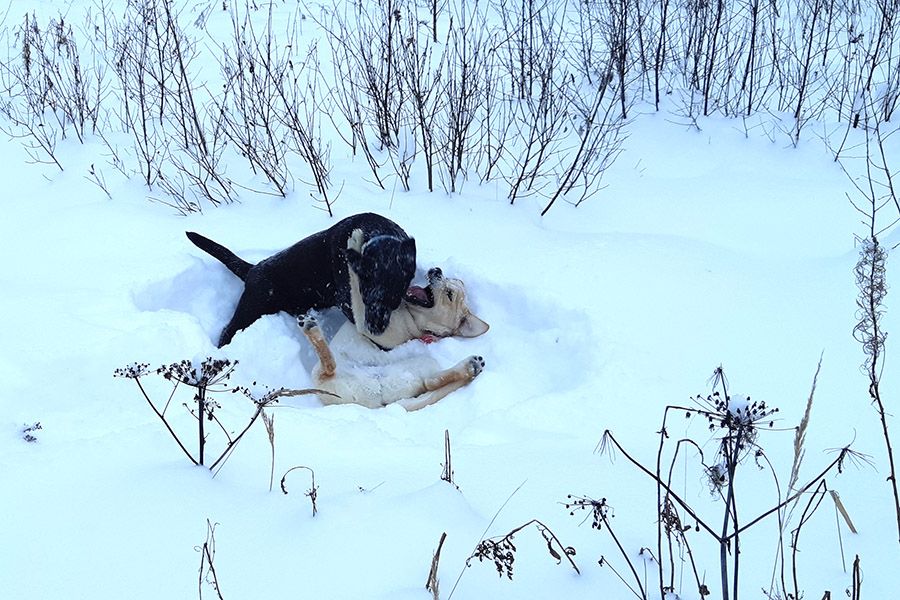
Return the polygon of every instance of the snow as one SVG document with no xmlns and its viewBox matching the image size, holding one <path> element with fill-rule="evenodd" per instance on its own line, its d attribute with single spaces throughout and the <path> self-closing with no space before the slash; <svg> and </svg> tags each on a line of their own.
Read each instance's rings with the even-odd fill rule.
<svg viewBox="0 0 900 600">
<path fill-rule="evenodd" d="M 439 568 L 441 598 L 514 598 L 628 598 L 631 594 L 600 556 L 627 577 L 627 569 L 610 536 L 563 507 L 568 494 L 606 499 L 614 509 L 614 530 L 654 596 L 655 568 L 639 552 L 656 546 L 656 485 L 621 456 L 595 452 L 606 429 L 644 465 L 654 466 L 664 407 L 712 392 L 708 377 L 722 364 L 733 390 L 780 409 L 773 430 L 761 430 L 759 439 L 784 485 L 790 474 L 794 428 L 802 418 L 819 357 L 823 355 L 800 480 L 810 480 L 847 444 L 870 458 L 828 475 L 859 533 L 837 524 L 829 497 L 801 532 L 798 558 L 801 587 L 809 598 L 844 594 L 855 554 L 861 557 L 866 598 L 887 598 L 896 588 L 897 543 L 881 426 L 869 401 L 861 348 L 851 335 L 855 322 L 854 235 L 866 233 L 846 196 L 852 184 L 813 135 L 793 148 L 786 134 L 765 135 L 727 118 L 700 119 L 700 131 L 679 121 L 670 108 L 658 113 L 640 104 L 622 154 L 604 177 L 606 189 L 577 208 L 561 202 L 541 218 L 540 199 L 520 199 L 510 207 L 501 188 L 468 181 L 459 195 L 428 194 L 417 180 L 409 193 L 369 185 L 365 161 L 341 155 L 338 175 L 346 179 L 332 219 L 301 187 L 286 199 L 248 195 L 240 202 L 185 217 L 148 198 L 139 181 L 117 182 L 109 199 L 84 176 L 104 145 L 66 140 L 59 149 L 67 170 L 32 164 L 17 140 L 0 145 L 0 177 L 7 182 L 1 227 L 2 344 L 0 348 L 0 598 L 197 598 L 200 552 L 210 520 L 215 527 L 215 567 L 224 598 L 431 598 L 424 584 L 441 532 L 448 533 Z M 423 348 L 447 367 L 472 354 L 485 356 L 486 370 L 471 384 L 421 412 L 322 405 L 312 395 L 284 399 L 271 412 L 275 418 L 275 487 L 269 491 L 270 447 L 262 423 L 256 423 L 217 475 L 189 463 L 130 380 L 112 377 L 115 369 L 137 361 L 158 365 L 213 356 L 239 361 L 234 380 L 242 385 L 309 388 L 308 345 L 291 316 L 265 316 L 220 351 L 214 345 L 240 294 L 241 282 L 184 238 L 188 229 L 216 239 L 248 260 L 259 260 L 349 214 L 375 211 L 399 223 L 417 242 L 420 283 L 431 265 L 465 281 L 475 313 L 492 327 L 482 338 L 444 340 Z M 499 578 L 492 564 L 465 563 L 481 538 L 498 536 L 537 518 L 576 551 L 581 575 L 550 557 L 540 533 L 531 527 L 518 534 L 514 581 Z M 742 536 L 741 591 L 748 598 L 769 587 L 776 552 L 777 524 L 772 516 Z M 749 461 L 735 482 L 743 520 L 778 503 L 771 477 Z M 711 497 L 694 456 L 676 463 L 677 490 L 712 523 L 720 523 L 722 503 Z M 717 545 L 693 531 L 694 553 L 715 599 L 720 596 Z M 691 436 L 711 459 L 718 442 L 702 420 L 670 421 L 670 438 Z M 254 409 L 241 395 L 220 396 L 222 420 L 240 430 Z M 318 513 L 312 517 L 307 471 L 291 472 L 285 496 L 277 486 L 281 475 L 298 464 L 315 470 Z M 882 392 L 890 407 L 898 393 L 890 336 Z M 172 403 L 172 420 L 191 449 L 197 443 L 190 415 Z M 445 429 L 450 435 L 455 486 L 441 480 Z M 169 389 L 160 377 L 145 378 L 151 397 L 163 401 Z M 884 330 L 900 329 L 889 295 Z M 680 598 L 698 598 L 685 569 Z M 23 428 L 38 422 L 35 443 L 23 440 Z"/>
</svg>

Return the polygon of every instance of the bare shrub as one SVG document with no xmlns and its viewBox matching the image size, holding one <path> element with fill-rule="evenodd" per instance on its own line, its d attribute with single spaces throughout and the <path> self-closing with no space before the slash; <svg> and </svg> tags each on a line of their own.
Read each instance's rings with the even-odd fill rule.
<svg viewBox="0 0 900 600">
<path fill-rule="evenodd" d="M 257 5 L 245 2 L 242 10 L 236 6 L 231 9 L 232 38 L 229 44 L 223 44 L 220 66 L 225 85 L 221 97 L 213 100 L 222 122 L 222 132 L 248 163 L 254 174 L 261 174 L 281 197 L 295 189 L 290 159 L 298 155 L 308 166 L 320 200 L 331 214 L 331 201 L 328 196 L 330 164 L 329 149 L 322 141 L 319 120 L 326 109 L 322 106 L 318 81 L 321 77 L 317 67 L 317 50 L 314 45 L 306 55 L 298 55 L 297 23 L 289 22 L 285 38 L 279 38 L 273 27 L 273 4 L 267 6 L 265 26 L 259 32 L 254 24 L 254 15 L 260 11 Z"/>
<path fill-rule="evenodd" d="M 847 127 L 836 154 L 842 156 L 850 130 L 890 122 L 900 100 L 900 26 L 891 0 L 868 3 L 813 0 L 792 3 L 781 0 L 580 0 L 483 0 L 479 2 L 392 0 L 331 4 L 316 8 L 314 20 L 324 33 L 330 50 L 320 65 L 319 47 L 304 40 L 302 22 L 314 14 L 300 4 L 286 20 L 275 19 L 278 3 L 223 2 L 233 21 L 230 39 L 210 44 L 219 54 L 224 87 L 211 89 L 194 61 L 205 50 L 172 0 L 128 0 L 120 7 L 98 0 L 80 31 L 61 16 L 42 25 L 30 14 L 8 34 L 8 58 L 0 63 L 4 131 L 23 142 L 33 161 L 57 165 L 57 144 L 65 138 L 99 134 L 108 146 L 111 165 L 128 177 L 139 175 L 154 199 L 186 214 L 235 200 L 248 183 L 237 184 L 225 175 L 226 160 L 239 155 L 264 183 L 253 191 L 288 196 L 302 179 L 330 213 L 334 199 L 329 141 L 336 134 L 367 163 L 373 183 L 383 189 L 392 175 L 400 189 L 411 190 L 420 174 L 429 191 L 459 192 L 465 181 L 503 182 L 508 199 L 530 198 L 542 204 L 544 214 L 562 198 L 576 206 L 599 191 L 603 173 L 617 158 L 632 106 L 650 96 L 658 111 L 666 94 L 676 97 L 676 110 L 699 129 L 701 117 L 716 113 L 748 119 L 755 114 L 770 139 L 779 130 L 796 145 L 815 120 L 841 120 Z M 110 190 L 95 163 L 86 176 L 109 196 Z M 201 29 L 219 5 L 207 2 L 193 23 Z M 109 126 L 122 128 L 131 143 L 122 144 L 118 135 Z M 294 168 L 298 159 L 309 168 L 305 175 Z"/>
<path fill-rule="evenodd" d="M 540 215 L 545 215 L 559 197 L 566 198 L 570 193 L 577 197 L 570 202 L 576 206 L 599 191 L 601 180 L 605 172 L 614 162 L 618 156 L 625 138 L 624 130 L 626 122 L 618 113 L 611 90 L 612 76 L 608 71 L 606 78 L 599 81 L 592 98 L 587 93 L 574 95 L 568 111 L 571 126 L 576 142 L 562 157 L 557 172 L 558 186 Z"/>
<path fill-rule="evenodd" d="M 326 34 L 330 46 L 335 88 L 330 90 L 331 98 L 350 128 L 350 134 L 342 133 L 342 127 L 332 121 L 344 141 L 350 145 L 355 155 L 358 150 L 363 153 L 379 187 L 385 188 L 383 178 L 379 171 L 384 161 L 378 158 L 377 153 L 396 147 L 402 89 L 399 83 L 400 71 L 399 65 L 401 13 L 398 0 L 386 0 L 378 3 L 353 3 L 349 12 L 346 4 L 335 4 L 318 23 Z M 370 132 L 377 144 L 370 144 Z"/>
<path fill-rule="evenodd" d="M 243 18 L 239 17 L 241 10 L 237 4 L 231 8 L 232 38 L 229 44 L 223 44 L 220 64 L 225 85 L 221 100 L 215 100 L 223 116 L 223 132 L 248 162 L 254 173 L 261 173 L 281 197 L 285 196 L 291 187 L 290 172 L 286 160 L 286 133 L 279 115 L 280 96 L 279 89 L 283 86 L 289 58 L 274 38 L 272 27 L 272 4 L 268 8 L 268 16 L 264 30 L 260 34 L 255 31 L 249 3 L 244 3 Z"/>
<path fill-rule="evenodd" d="M 113 35 L 114 43 L 114 68 L 120 87 L 122 129 L 131 134 L 133 141 L 133 156 L 138 162 L 138 171 L 147 187 L 151 189 L 159 177 L 163 162 L 168 153 L 165 132 L 165 115 L 170 86 L 168 82 L 172 69 L 169 56 L 160 44 L 165 35 L 165 27 L 161 22 L 154 3 L 129 0 L 122 21 L 116 22 Z"/>
<path fill-rule="evenodd" d="M 210 109 L 205 99 L 209 92 L 197 97 L 203 86 L 198 85 L 190 68 L 199 51 L 195 42 L 187 37 L 180 26 L 170 0 L 128 0 L 123 19 L 114 24 L 114 68 L 120 85 L 123 127 L 133 138 L 133 155 L 138 161 L 138 171 L 148 188 L 160 187 L 169 197 L 160 201 L 183 213 L 199 212 L 207 202 L 214 206 L 234 201 L 235 196 L 232 182 L 225 177 L 222 161 L 226 138 L 222 134 L 223 122 L 220 115 Z"/>
<path fill-rule="evenodd" d="M 330 144 L 324 141 L 321 129 L 322 114 L 331 112 L 329 106 L 325 104 L 325 91 L 320 89 L 322 77 L 318 67 L 317 47 L 312 47 L 307 55 L 289 63 L 289 71 L 282 85 L 278 88 L 283 110 L 280 116 L 288 133 L 287 144 L 308 166 L 318 195 L 317 199 L 323 203 L 331 217 L 332 213 L 331 207 L 334 199 L 329 196 L 331 167 Z"/>
<path fill-rule="evenodd" d="M 505 32 L 511 45 L 504 52 L 506 69 L 511 75 L 513 88 L 508 99 L 511 105 L 509 126 L 512 130 L 512 142 L 507 149 L 505 177 L 509 187 L 508 198 L 511 204 L 521 197 L 542 193 L 553 177 L 555 166 L 563 149 L 569 104 L 574 92 L 570 77 L 567 72 L 563 45 L 561 16 L 541 10 L 532 13 L 532 3 L 526 3 L 515 21 L 505 22 Z M 527 32 L 524 36 L 512 33 L 516 28 Z"/>
<path fill-rule="evenodd" d="M 354 50 L 348 45 L 341 42 L 345 39 L 339 32 L 349 33 L 344 29 L 328 30 L 328 38 L 331 48 L 331 58 L 334 86 L 329 92 L 329 97 L 351 131 L 347 134 L 344 130 L 343 123 L 337 123 L 334 114 L 329 113 L 328 117 L 337 134 L 351 149 L 355 157 L 359 151 L 363 155 L 374 179 L 374 183 L 381 189 L 386 189 L 380 170 L 383 164 L 375 154 L 379 151 L 370 144 L 368 131 L 369 123 L 366 113 L 366 101 L 362 90 L 356 81 L 355 59 Z"/>
<path fill-rule="evenodd" d="M 443 81 L 443 94 L 445 101 L 442 118 L 438 126 L 439 152 L 442 168 L 441 175 L 445 189 L 452 193 L 459 192 L 468 170 L 477 158 L 478 141 L 472 138 L 475 131 L 473 127 L 485 101 L 484 82 L 487 77 L 487 62 L 491 40 L 484 10 L 476 3 L 471 6 L 461 2 L 452 14 Z"/>
<path fill-rule="evenodd" d="M 403 90 L 399 82 L 398 58 L 401 41 L 400 29 L 401 15 L 401 0 L 382 0 L 376 3 L 352 3 L 353 14 L 342 11 L 335 5 L 331 15 L 332 25 L 323 24 L 335 54 L 347 62 L 341 65 L 345 73 L 355 77 L 352 81 L 363 100 L 357 107 L 364 111 L 367 124 L 372 125 L 381 149 L 394 147 L 398 128 L 399 107 L 402 103 Z"/>
<path fill-rule="evenodd" d="M 92 54 L 90 60 L 83 61 L 75 29 L 61 15 L 50 20 L 46 27 L 39 24 L 35 16 L 26 14 L 23 23 L 13 30 L 10 51 L 17 50 L 0 63 L 0 86 L 5 94 L 0 104 L 0 111 L 9 123 L 3 128 L 10 137 L 21 140 L 31 159 L 36 162 L 53 164 L 61 170 L 62 166 L 57 157 L 56 146 L 58 141 L 72 134 L 83 144 L 86 136 L 95 132 L 102 117 L 102 103 L 107 91 L 106 68 L 100 57 Z"/>
<path fill-rule="evenodd" d="M 408 99 L 404 102 L 401 128 L 408 130 L 405 136 L 401 130 L 398 146 L 399 173 L 403 179 L 405 189 L 409 189 L 409 170 L 416 155 L 420 153 L 424 162 L 428 191 L 434 191 L 435 169 L 438 151 L 435 133 L 438 115 L 443 105 L 441 93 L 447 45 L 440 53 L 435 53 L 437 39 L 420 33 L 422 22 L 418 17 L 414 2 L 411 9 L 407 9 L 403 34 L 404 43 L 400 46 L 399 61 L 400 73 L 403 84 L 408 92 Z M 433 18 L 433 29 L 436 37 L 437 0 L 432 0 Z"/>
</svg>

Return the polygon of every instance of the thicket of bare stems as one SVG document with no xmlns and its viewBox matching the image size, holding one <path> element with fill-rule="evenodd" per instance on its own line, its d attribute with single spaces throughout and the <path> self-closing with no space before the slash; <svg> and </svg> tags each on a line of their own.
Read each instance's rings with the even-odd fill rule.
<svg viewBox="0 0 900 600">
<path fill-rule="evenodd" d="M 52 164 L 62 170 L 56 151 L 57 141 L 73 136 L 82 143 L 88 135 L 95 134 L 104 117 L 104 103 L 108 90 L 107 67 L 102 57 L 89 52 L 84 60 L 80 51 L 89 47 L 90 40 L 62 16 L 40 23 L 35 16 L 25 13 L 22 23 L 6 31 L 9 42 L 7 59 L 0 61 L 0 90 L 3 98 L 0 102 L 0 128 L 11 137 L 21 140 L 33 162 Z"/>
<path fill-rule="evenodd" d="M 215 205 L 232 202 L 236 196 L 233 184 L 225 175 L 223 160 L 226 138 L 223 134 L 221 115 L 209 110 L 208 91 L 200 80 L 194 62 L 200 52 L 197 41 L 187 35 L 182 25 L 183 17 L 175 9 L 171 0 L 128 0 L 120 18 L 110 17 L 104 12 L 104 27 L 111 32 L 108 56 L 118 81 L 117 97 L 120 102 L 121 130 L 131 137 L 131 147 L 124 150 L 110 146 L 111 154 L 118 158 L 116 165 L 126 176 L 139 175 L 152 194 L 164 194 L 158 200 L 184 213 L 201 211 L 204 203 Z"/>
<path fill-rule="evenodd" d="M 257 31 L 253 10 L 234 8 L 231 13 L 232 37 L 229 44 L 223 44 L 220 64 L 224 86 L 221 95 L 213 99 L 216 111 L 221 117 L 225 137 L 248 163 L 254 174 L 262 175 L 278 195 L 285 196 L 294 188 L 292 158 L 297 157 L 307 166 L 320 201 L 331 211 L 329 148 L 318 133 L 321 116 L 327 111 L 320 88 L 314 47 L 305 56 L 292 51 L 298 44 L 296 23 L 282 35 L 274 29 L 272 14 L 273 5 L 268 4 L 264 25 Z"/>
<path fill-rule="evenodd" d="M 842 0 L 717 0 L 713 2 L 658 0 L 480 0 L 476 2 L 396 0 L 342 3 L 310 9 L 300 3 L 286 20 L 283 7 L 246 0 L 179 9 L 172 0 L 129 0 L 119 7 L 102 3 L 78 25 L 59 17 L 41 23 L 33 14 L 4 30 L 8 53 L 0 62 L 2 128 L 23 143 L 34 161 L 63 167 L 55 147 L 62 138 L 100 136 L 107 146 L 107 162 L 126 177 L 141 177 L 151 196 L 185 213 L 232 201 L 248 191 L 286 196 L 302 186 L 331 211 L 331 140 L 340 140 L 368 165 L 374 185 L 457 193 L 467 181 L 499 183 L 511 202 L 530 197 L 547 211 L 561 199 L 575 206 L 601 191 L 603 174 L 620 153 L 626 123 L 637 105 L 676 111 L 692 122 L 710 113 L 756 120 L 768 135 L 799 143 L 813 121 L 844 122 L 846 131 L 890 123 L 900 100 L 900 23 L 890 0 L 861 3 Z M 222 10 L 233 26 L 228 40 L 210 40 L 203 29 Z M 200 72 L 196 58 L 205 50 L 217 54 L 219 73 Z M 249 171 L 241 180 L 224 170 L 237 157 Z M 110 194 L 101 166 L 93 166 L 88 178 Z M 310 44 L 304 22 L 322 31 L 325 45 Z"/>
</svg>

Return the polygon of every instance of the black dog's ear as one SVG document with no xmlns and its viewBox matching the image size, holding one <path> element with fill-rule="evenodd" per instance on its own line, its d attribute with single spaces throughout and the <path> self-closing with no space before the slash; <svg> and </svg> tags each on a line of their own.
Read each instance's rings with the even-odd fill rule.
<svg viewBox="0 0 900 600">
<path fill-rule="evenodd" d="M 371 269 L 371 261 L 357 251 L 351 248 L 346 248 L 345 253 L 348 265 L 359 275 L 365 278 L 365 276 Z"/>
<path fill-rule="evenodd" d="M 391 312 L 388 308 L 378 303 L 373 302 L 366 304 L 365 316 L 366 320 L 366 327 L 372 334 L 377 335 L 383 334 L 389 325 Z"/>
</svg>

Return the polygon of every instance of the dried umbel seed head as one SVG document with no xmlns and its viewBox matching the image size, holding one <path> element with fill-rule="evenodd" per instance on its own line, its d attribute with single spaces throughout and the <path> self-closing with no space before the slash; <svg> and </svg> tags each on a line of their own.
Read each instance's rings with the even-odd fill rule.
<svg viewBox="0 0 900 600">
<path fill-rule="evenodd" d="M 707 418 L 709 431 L 726 430 L 729 435 L 736 434 L 742 438 L 741 442 L 752 441 L 755 437 L 757 429 L 762 426 L 774 427 L 774 421 L 771 417 L 778 412 L 779 408 L 771 408 L 763 401 L 751 401 L 750 396 L 734 395 L 722 395 L 718 391 L 704 397 L 699 395 L 693 398 L 698 405 L 710 407 L 706 410 L 700 409 L 696 411 Z"/>
<path fill-rule="evenodd" d="M 125 378 L 136 379 L 146 375 L 149 373 L 149 364 L 145 363 L 134 363 L 118 369 L 114 370 L 114 377 L 121 377 Z"/>
<path fill-rule="evenodd" d="M 570 515 L 574 516 L 576 510 L 592 510 L 592 528 L 599 530 L 603 522 L 608 518 L 613 517 L 612 508 L 607 502 L 606 497 L 599 500 L 594 500 L 587 497 L 579 497 L 568 495 L 567 498 L 573 501 L 564 504 L 565 508 L 570 510 Z"/>
<path fill-rule="evenodd" d="M 159 367 L 155 372 L 161 375 L 167 380 L 173 380 L 186 385 L 198 387 L 214 385 L 228 380 L 238 362 L 225 359 L 216 359 L 209 357 L 198 365 L 194 361 L 184 360 Z"/>
</svg>

